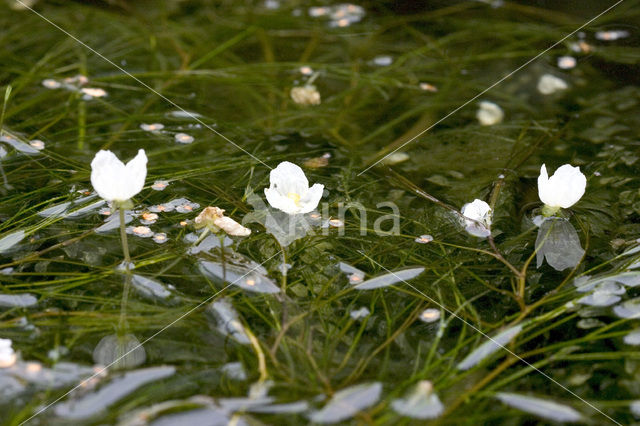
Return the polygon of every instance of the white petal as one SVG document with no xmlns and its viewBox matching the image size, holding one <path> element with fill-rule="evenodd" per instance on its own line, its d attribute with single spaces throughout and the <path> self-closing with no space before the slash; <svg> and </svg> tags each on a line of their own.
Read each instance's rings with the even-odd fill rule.
<svg viewBox="0 0 640 426">
<path fill-rule="evenodd" d="M 224 216 L 215 220 L 214 219 L 214 224 L 228 234 L 234 236 L 247 236 L 251 234 L 251 230 L 241 225 L 230 217 Z"/>
<path fill-rule="evenodd" d="M 272 207 L 283 211 L 288 214 L 298 214 L 300 209 L 292 199 L 285 196 L 280 193 L 277 189 L 270 188 L 264 190 L 267 200 Z"/>
<path fill-rule="evenodd" d="M 300 201 L 301 208 L 299 213 L 308 213 L 314 210 L 318 205 L 323 195 L 324 185 L 320 184 L 315 184 L 310 188 L 308 190 Z"/>
<path fill-rule="evenodd" d="M 585 191 L 586 185 L 586 176 L 580 172 L 579 167 L 573 167 L 567 163 L 556 170 L 553 176 L 549 178 L 544 164 L 541 168 L 541 173 L 538 179 L 538 184 L 539 196 L 542 202 L 551 207 L 557 207 L 568 208 L 580 200 Z"/>
<path fill-rule="evenodd" d="M 298 166 L 290 162 L 285 161 L 280 163 L 277 167 L 270 172 L 270 189 L 275 189 L 282 195 L 286 196 L 290 193 L 295 193 L 302 196 L 309 189 L 309 183 L 302 169 Z"/>
<path fill-rule="evenodd" d="M 148 160 L 144 150 L 140 149 L 136 157 L 128 162 L 126 166 L 127 192 L 122 195 L 128 197 L 123 199 L 124 200 L 130 199 L 141 191 L 144 186 L 147 172 L 147 164 Z"/>
<path fill-rule="evenodd" d="M 124 201 L 129 199 L 138 193 L 144 185 L 144 181 L 146 177 L 146 169 L 147 159 L 144 150 L 139 150 L 138 155 L 125 166 L 111 151 L 100 150 L 96 155 L 91 164 L 92 169 L 91 180 L 93 187 L 101 198 L 110 201 Z"/>
</svg>

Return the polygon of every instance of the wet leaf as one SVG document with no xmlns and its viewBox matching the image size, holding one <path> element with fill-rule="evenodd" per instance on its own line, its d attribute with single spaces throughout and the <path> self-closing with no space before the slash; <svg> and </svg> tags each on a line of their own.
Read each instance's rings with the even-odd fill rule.
<svg viewBox="0 0 640 426">
<path fill-rule="evenodd" d="M 560 422 L 576 422 L 582 420 L 582 415 L 577 411 L 571 407 L 555 402 L 540 398 L 512 393 L 499 393 L 495 395 L 500 401 L 510 406 L 545 419 Z"/>
<path fill-rule="evenodd" d="M 0 253 L 3 253 L 9 250 L 14 246 L 24 239 L 26 235 L 24 230 L 20 230 L 15 232 L 14 232 L 5 236 L 0 239 Z"/>
<path fill-rule="evenodd" d="M 170 298 L 172 296 L 172 292 L 163 284 L 157 281 L 140 275 L 134 274 L 132 278 L 132 285 L 138 292 L 144 296 L 154 300 L 160 299 L 163 300 Z"/>
<path fill-rule="evenodd" d="M 259 273 L 257 268 L 247 268 L 229 264 L 224 264 L 216 262 L 200 260 L 199 264 L 203 273 L 215 279 L 224 281 L 249 291 L 261 293 L 267 293 L 271 294 L 280 292 L 280 290 L 271 279 Z"/>
<path fill-rule="evenodd" d="M 373 278 L 362 282 L 353 287 L 359 290 L 365 290 L 386 287 L 401 282 L 413 279 L 422 273 L 425 268 L 421 267 L 414 268 L 406 269 L 396 271 Z"/>
</svg>

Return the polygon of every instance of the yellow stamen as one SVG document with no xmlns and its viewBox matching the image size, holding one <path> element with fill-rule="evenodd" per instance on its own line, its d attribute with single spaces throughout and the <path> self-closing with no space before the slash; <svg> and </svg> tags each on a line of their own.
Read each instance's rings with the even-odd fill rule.
<svg viewBox="0 0 640 426">
<path fill-rule="evenodd" d="M 300 199 L 301 199 L 300 195 L 296 193 L 291 192 L 287 194 L 287 197 L 292 200 L 295 204 L 296 206 L 300 206 Z"/>
</svg>

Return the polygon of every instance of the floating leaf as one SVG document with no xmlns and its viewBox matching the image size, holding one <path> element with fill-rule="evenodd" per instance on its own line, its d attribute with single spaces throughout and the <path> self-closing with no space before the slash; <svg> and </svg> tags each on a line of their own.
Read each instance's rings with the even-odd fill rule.
<svg viewBox="0 0 640 426">
<path fill-rule="evenodd" d="M 207 408 L 202 408 L 165 415 L 152 422 L 153 426 L 165 426 L 188 425 L 224 426 L 232 423 L 226 412 L 221 409 L 213 407 L 205 407 Z M 247 423 L 235 421 L 237 425 L 243 425 Z"/>
<path fill-rule="evenodd" d="M 500 401 L 510 406 L 545 419 L 560 422 L 576 422 L 582 420 L 582 415 L 577 411 L 571 407 L 544 399 L 511 393 L 499 393 L 495 395 Z"/>
<path fill-rule="evenodd" d="M 0 294 L 0 307 L 31 307 L 37 305 L 37 298 L 29 293 L 22 293 L 20 294 Z"/>
<path fill-rule="evenodd" d="M 640 328 L 633 330 L 623 338 L 624 343 L 625 343 L 629 345 L 640 345 Z"/>
<path fill-rule="evenodd" d="M 425 380 L 418 383 L 412 391 L 404 398 L 395 399 L 391 404 L 393 409 L 400 414 L 409 417 L 419 419 L 431 419 L 439 416 L 443 412 L 444 408 L 437 395 L 433 391 L 433 387 L 430 381 Z"/>
<path fill-rule="evenodd" d="M 4 253 L 10 249 L 15 245 L 24 239 L 25 235 L 24 230 L 20 230 L 7 235 L 0 239 L 0 253 Z"/>
<path fill-rule="evenodd" d="M 250 341 L 239 319 L 239 315 L 231 303 L 227 298 L 222 298 L 213 302 L 207 307 L 206 312 L 216 320 L 217 328 L 222 334 L 227 335 L 234 339 L 239 343 L 244 344 L 250 344 Z"/>
<path fill-rule="evenodd" d="M 298 402 L 278 404 L 251 407 L 246 410 L 255 413 L 276 414 L 290 414 L 301 413 L 307 411 L 310 405 L 305 401 L 298 401 Z"/>
<path fill-rule="evenodd" d="M 132 278 L 132 286 L 141 294 L 151 299 L 166 299 L 172 296 L 172 293 L 161 283 L 152 279 L 139 275 L 134 274 Z"/>
<path fill-rule="evenodd" d="M 458 364 L 457 368 L 460 370 L 467 370 L 473 367 L 508 343 L 522 331 L 523 325 L 517 325 L 501 332 L 490 340 L 486 341 L 468 355 L 463 361 Z"/>
<path fill-rule="evenodd" d="M 274 283 L 271 279 L 259 273 L 257 268 L 247 268 L 230 264 L 223 265 L 222 263 L 202 260 L 199 263 L 202 271 L 204 274 L 216 279 L 228 282 L 249 291 L 261 293 L 279 293 L 280 289 Z"/>
<path fill-rule="evenodd" d="M 175 367 L 169 366 L 161 366 L 132 371 L 125 373 L 124 375 L 113 380 L 107 385 L 102 387 L 96 392 L 86 394 L 77 399 L 72 400 L 59 403 L 54 406 L 54 411 L 56 415 L 69 419 L 83 419 L 91 417 L 106 410 L 106 409 L 145 384 L 171 376 L 175 373 Z"/>
<path fill-rule="evenodd" d="M 365 290 L 386 287 L 397 283 L 406 281 L 415 278 L 423 272 L 425 268 L 421 267 L 413 268 L 401 270 L 382 275 L 362 282 L 353 287 L 359 290 Z"/>
<path fill-rule="evenodd" d="M 318 423 L 334 423 L 351 418 L 359 412 L 373 405 L 379 400 L 382 388 L 381 382 L 370 383 L 358 385 L 347 388 L 335 393 L 329 402 L 322 409 L 311 414 L 310 417 L 311 421 Z"/>
<path fill-rule="evenodd" d="M 618 305 L 613 308 L 614 313 L 621 318 L 640 318 L 640 297 L 628 300 Z"/>
<path fill-rule="evenodd" d="M 537 255 L 537 268 L 541 266 L 545 257 L 548 264 L 556 270 L 561 271 L 567 268 L 575 267 L 580 261 L 584 253 L 577 232 L 568 220 L 561 219 L 545 220 L 540 226 L 535 244 Z"/>
<path fill-rule="evenodd" d="M 0 142 L 4 142 L 11 146 L 18 151 L 27 154 L 31 154 L 31 155 L 40 153 L 40 151 L 30 145 L 19 140 L 9 136 L 0 136 Z"/>
<path fill-rule="evenodd" d="M 119 214 L 113 214 L 106 219 L 103 225 L 99 226 L 95 231 L 97 233 L 104 233 L 120 228 L 120 219 Z M 129 211 L 125 211 L 125 224 L 130 223 L 133 219 L 132 215 Z"/>
<path fill-rule="evenodd" d="M 65 203 L 58 204 L 45 209 L 38 212 L 38 215 L 42 217 L 54 217 L 63 216 L 65 212 L 71 204 L 71 202 L 63 202 Z"/>
<path fill-rule="evenodd" d="M 94 350 L 93 355 L 93 359 L 96 364 L 108 366 L 115 369 L 135 368 L 143 364 L 146 360 L 146 353 L 144 349 L 140 344 L 139 340 L 132 334 L 119 335 L 115 334 L 103 337 Z"/>
</svg>

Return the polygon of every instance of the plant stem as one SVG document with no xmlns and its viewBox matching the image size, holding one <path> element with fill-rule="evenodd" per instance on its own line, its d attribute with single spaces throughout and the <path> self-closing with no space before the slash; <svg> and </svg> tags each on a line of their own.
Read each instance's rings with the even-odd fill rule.
<svg viewBox="0 0 640 426">
<path fill-rule="evenodd" d="M 125 208 L 121 205 L 117 207 L 119 211 L 120 229 L 121 241 L 123 250 L 125 266 L 126 271 L 129 272 L 130 268 L 131 260 L 128 246 L 126 230 L 125 215 Z"/>
</svg>

